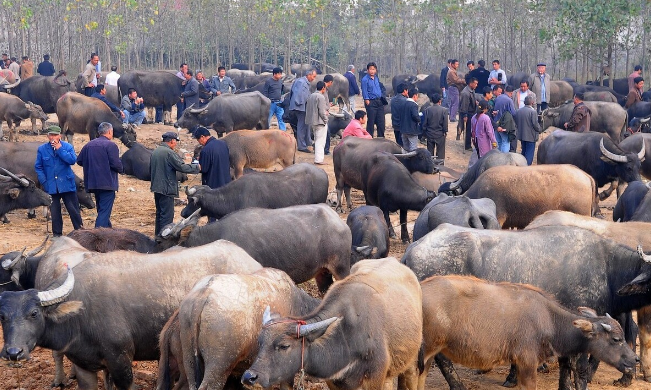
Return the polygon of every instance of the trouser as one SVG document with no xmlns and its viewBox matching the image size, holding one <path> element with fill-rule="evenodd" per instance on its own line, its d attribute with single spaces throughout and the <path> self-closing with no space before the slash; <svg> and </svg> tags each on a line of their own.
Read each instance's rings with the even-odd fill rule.
<svg viewBox="0 0 651 390">
<path fill-rule="evenodd" d="M 71 191 L 69 192 L 51 194 L 52 202 L 50 207 L 52 223 L 52 231 L 55 236 L 59 236 L 62 235 L 63 225 L 63 221 L 61 211 L 61 199 L 64 202 L 74 228 L 76 230 L 84 226 L 79 209 L 79 202 L 77 196 L 76 191 Z"/>
<path fill-rule="evenodd" d="M 109 190 L 93 190 L 95 197 L 97 209 L 97 216 L 95 224 L 95 227 L 104 227 L 111 228 L 112 226 L 110 219 L 115 198 L 115 191 Z"/>
<path fill-rule="evenodd" d="M 456 119 L 456 116 L 459 109 L 459 91 L 456 86 L 451 86 L 448 88 L 449 102 L 449 116 L 450 120 L 452 120 Z"/>
<path fill-rule="evenodd" d="M 401 134 L 402 139 L 403 147 L 407 152 L 409 152 L 417 150 L 418 146 L 418 135 L 406 134 Z"/>
<path fill-rule="evenodd" d="M 308 146 L 311 146 L 312 142 L 309 126 L 305 122 L 305 118 L 306 114 L 305 111 L 301 111 L 295 110 L 296 115 L 297 119 L 297 126 L 296 137 L 298 150 L 306 151 Z"/>
<path fill-rule="evenodd" d="M 163 117 L 163 106 L 161 105 L 162 106 L 157 106 L 155 109 L 155 122 L 158 123 L 162 123 L 164 118 Z"/>
<path fill-rule="evenodd" d="M 457 139 L 459 139 L 459 135 L 465 131 L 464 142 L 464 146 L 465 150 L 472 150 L 471 137 L 471 117 L 473 116 L 465 113 L 460 113 L 458 122 L 457 127 Z M 466 118 L 466 121 L 463 119 Z"/>
<path fill-rule="evenodd" d="M 353 96 L 349 96 L 349 102 L 350 110 L 350 114 L 354 116 L 356 99 L 355 96 L 357 95 L 351 95 Z"/>
<path fill-rule="evenodd" d="M 165 195 L 158 193 L 154 193 L 156 211 L 155 228 L 155 236 L 158 236 L 164 227 L 169 224 L 173 222 L 174 214 L 174 196 L 170 195 Z"/>
<path fill-rule="evenodd" d="M 327 137 L 328 138 L 326 125 L 313 125 L 312 128 L 314 132 L 315 143 L 314 148 L 315 157 L 314 161 L 317 163 L 323 162 L 324 158 L 324 150 Z"/>
<path fill-rule="evenodd" d="M 509 152 L 513 152 L 513 153 L 517 152 L 517 140 L 515 137 L 514 139 L 510 141 L 510 143 Z"/>
<path fill-rule="evenodd" d="M 537 112 L 540 113 L 548 108 L 548 103 L 546 102 L 542 102 L 539 104 L 537 104 Z"/>
<path fill-rule="evenodd" d="M 182 101 L 180 100 L 176 103 L 177 113 L 176 117 L 177 121 L 178 121 L 181 117 L 185 108 L 185 103 Z"/>
<path fill-rule="evenodd" d="M 124 120 L 123 118 L 123 123 L 132 123 L 136 125 L 141 125 L 145 117 L 145 113 L 144 111 L 140 111 L 133 113 L 129 113 L 129 111 L 127 110 L 122 110 L 125 115 Z"/>
<path fill-rule="evenodd" d="M 385 129 L 385 121 L 384 106 L 379 98 L 368 101 L 370 103 L 365 106 L 367 113 L 367 126 L 366 131 L 372 136 L 374 136 L 375 130 L 375 125 L 377 125 L 377 137 L 384 137 Z"/>
<path fill-rule="evenodd" d="M 396 143 L 402 147 L 403 145 L 402 139 L 401 132 L 399 127 L 394 127 L 394 134 L 396 142 Z"/>
<path fill-rule="evenodd" d="M 84 95 L 90 97 L 95 92 L 95 88 L 93 87 L 85 87 L 84 90 Z"/>
<path fill-rule="evenodd" d="M 498 144 L 498 149 L 502 152 L 509 152 L 510 148 L 509 134 L 506 132 L 500 132 L 496 131 L 495 134 L 496 139 Z"/>
<path fill-rule="evenodd" d="M 445 159 L 445 150 L 446 134 L 438 137 L 427 137 L 427 150 L 436 158 L 441 160 Z"/>
<path fill-rule="evenodd" d="M 535 147 L 535 142 L 525 141 L 521 141 L 522 155 L 526 158 L 527 162 L 528 165 L 532 165 L 534 155 Z"/>
<path fill-rule="evenodd" d="M 286 125 L 283 120 L 282 118 L 284 113 L 284 109 L 278 104 L 281 102 L 272 102 L 270 107 L 270 111 L 268 119 L 268 123 L 270 127 L 271 125 L 271 120 L 274 115 L 276 116 L 279 130 L 286 131 Z"/>
<path fill-rule="evenodd" d="M 326 139 L 325 143 L 324 152 L 325 155 L 329 155 L 330 153 L 331 137 L 334 135 L 330 134 L 330 130 L 328 126 L 326 124 Z"/>
</svg>

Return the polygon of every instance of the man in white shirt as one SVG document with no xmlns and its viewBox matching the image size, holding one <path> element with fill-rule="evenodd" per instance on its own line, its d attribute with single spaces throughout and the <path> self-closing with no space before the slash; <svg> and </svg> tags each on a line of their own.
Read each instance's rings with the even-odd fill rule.
<svg viewBox="0 0 651 390">
<path fill-rule="evenodd" d="M 493 67 L 493 71 L 490 72 L 488 82 L 490 86 L 494 89 L 496 85 L 500 85 L 505 86 L 507 82 L 506 74 L 504 70 L 500 69 L 500 61 L 495 59 L 492 63 Z"/>
<path fill-rule="evenodd" d="M 118 84 L 118 79 L 120 78 L 120 74 L 117 73 L 117 66 L 112 66 L 111 68 L 111 72 L 107 75 L 105 79 L 105 83 L 106 85 L 110 85 L 117 86 Z"/>
<path fill-rule="evenodd" d="M 517 109 L 525 107 L 524 101 L 526 97 L 530 96 L 535 103 L 537 98 L 534 92 L 529 89 L 529 81 L 524 80 L 520 83 L 520 87 L 513 95 L 513 99 L 514 105 Z"/>
</svg>

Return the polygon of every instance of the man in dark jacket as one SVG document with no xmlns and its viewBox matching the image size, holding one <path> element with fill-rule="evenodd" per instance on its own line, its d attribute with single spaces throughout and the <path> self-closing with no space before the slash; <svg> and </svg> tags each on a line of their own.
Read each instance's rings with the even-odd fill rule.
<svg viewBox="0 0 651 390">
<path fill-rule="evenodd" d="M 407 100 L 408 87 L 403 82 L 397 86 L 396 94 L 391 100 L 391 115 L 392 125 L 396 141 L 400 146 L 404 146 L 403 145 L 400 128 L 400 119 L 403 107 Z"/>
<path fill-rule="evenodd" d="M 173 222 L 174 212 L 174 198 L 178 196 L 178 182 L 176 176 L 177 171 L 185 173 L 199 173 L 201 168 L 199 164 L 185 164 L 181 158 L 174 150 L 179 140 L 178 134 L 174 132 L 167 132 L 162 135 L 163 143 L 156 148 L 153 152 L 150 161 L 151 183 L 150 189 L 154 194 L 156 209 L 155 233 L 156 237 L 166 225 Z"/>
<path fill-rule="evenodd" d="M 575 105 L 569 121 L 564 124 L 565 129 L 569 131 L 582 132 L 586 132 L 590 131 L 590 127 L 591 113 L 590 109 L 583 103 L 584 97 L 583 93 L 575 93 L 574 98 L 574 103 Z"/>
<path fill-rule="evenodd" d="M 113 138 L 113 128 L 111 124 L 107 122 L 102 122 L 98 128 L 99 137 L 91 141 L 83 147 L 77 159 L 77 164 L 83 167 L 84 175 L 84 184 L 86 192 L 94 193 L 97 206 L 97 215 L 95 227 L 112 227 L 110 220 L 112 209 L 115 199 L 115 193 L 118 189 L 118 173 L 123 173 L 123 166 L 119 156 L 119 150 L 116 144 L 111 141 Z"/>
<path fill-rule="evenodd" d="M 435 156 L 440 160 L 445 160 L 445 142 L 448 129 L 448 124 L 447 109 L 441 106 L 441 95 L 435 92 L 430 98 L 432 105 L 427 108 L 423 113 L 423 123 L 422 127 L 427 139 L 427 150 L 434 156 Z"/>
<path fill-rule="evenodd" d="M 199 105 L 199 82 L 194 78 L 191 70 L 187 70 L 189 71 L 185 74 L 186 80 L 186 84 L 184 90 L 181 94 L 181 98 L 184 103 L 185 110 L 192 105 L 197 106 Z"/>
<path fill-rule="evenodd" d="M 360 95 L 360 90 L 354 73 L 355 69 L 354 65 L 348 65 L 347 71 L 344 75 L 348 81 L 349 85 L 349 104 L 350 112 L 353 113 L 355 112 L 355 96 Z"/>
<path fill-rule="evenodd" d="M 483 91 L 486 86 L 489 86 L 488 81 L 490 75 L 490 71 L 485 68 L 485 60 L 478 60 L 478 67 L 473 70 L 469 72 L 468 81 L 470 77 L 475 77 L 478 81 L 477 90 Z"/>
<path fill-rule="evenodd" d="M 448 88 L 447 79 L 447 74 L 449 70 L 451 59 L 448 59 L 447 62 L 446 66 L 442 68 L 440 75 L 440 87 L 442 91 L 443 97 L 443 103 L 442 103 L 444 107 L 448 107 L 448 95 L 447 86 Z"/>
<path fill-rule="evenodd" d="M 106 97 L 107 92 L 104 84 L 98 84 L 95 89 L 95 93 L 92 94 L 91 97 L 98 99 L 105 103 L 118 118 L 119 119 L 125 119 L 125 114 L 116 105 L 109 101 Z"/>
<path fill-rule="evenodd" d="M 470 82 L 463 90 L 460 95 L 459 119 L 456 139 L 459 140 L 462 133 L 465 131 L 465 140 L 464 145 L 466 151 L 472 151 L 471 136 L 469 129 L 470 127 L 470 121 L 472 117 L 477 111 L 477 101 L 475 95 L 475 91 L 478 84 L 478 80 L 472 76 L 469 80 Z"/>
<path fill-rule="evenodd" d="M 403 148 L 408 152 L 415 151 L 418 147 L 418 137 L 420 133 L 419 122 L 420 124 L 420 118 L 416 101 L 418 98 L 418 89 L 413 87 L 408 90 L 408 97 L 403 105 L 400 117 L 400 128 L 403 144 Z"/>
<path fill-rule="evenodd" d="M 207 128 L 200 126 L 194 130 L 194 136 L 202 146 L 199 161 L 200 169 L 202 176 L 202 185 L 206 185 L 213 189 L 218 188 L 231 182 L 229 154 L 229 150 L 226 142 L 216 139 L 212 136 Z"/>
<path fill-rule="evenodd" d="M 517 139 L 521 141 L 522 154 L 526 159 L 528 165 L 532 165 L 536 140 L 537 142 L 541 127 L 538 121 L 537 113 L 533 106 L 535 99 L 531 95 L 524 98 L 524 106 L 516 111 L 514 118 L 517 129 Z"/>
<path fill-rule="evenodd" d="M 50 61 L 50 56 L 47 54 L 43 56 L 43 62 L 39 63 L 38 67 L 37 68 L 37 73 L 42 76 L 52 76 L 55 74 L 55 70 L 54 66 Z"/>
</svg>

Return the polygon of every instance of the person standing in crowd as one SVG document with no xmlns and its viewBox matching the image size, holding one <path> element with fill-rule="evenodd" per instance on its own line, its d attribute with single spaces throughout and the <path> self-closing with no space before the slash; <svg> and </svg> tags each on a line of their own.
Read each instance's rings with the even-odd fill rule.
<svg viewBox="0 0 651 390">
<path fill-rule="evenodd" d="M 466 64 L 468 71 L 465 75 L 464 78 L 465 83 L 467 84 L 471 75 L 470 75 L 473 70 L 475 69 L 475 65 L 474 61 L 470 60 Z"/>
<path fill-rule="evenodd" d="M 278 124 L 279 130 L 286 131 L 286 125 L 282 118 L 284 110 L 280 103 L 284 92 L 284 85 L 282 81 L 282 69 L 278 67 L 273 69 L 272 76 L 267 79 L 263 87 L 263 95 L 270 99 L 271 103 L 268 121 L 269 125 L 271 125 L 271 119 L 275 114 Z"/>
<path fill-rule="evenodd" d="M 43 57 L 43 61 L 38 65 L 37 69 L 37 73 L 42 76 L 52 76 L 55 74 L 55 70 L 54 65 L 50 62 L 50 58 L 49 54 L 45 54 Z"/>
<path fill-rule="evenodd" d="M 182 80 L 182 85 L 184 88 L 187 82 L 186 79 L 186 74 L 189 70 L 187 63 L 182 63 L 179 68 L 179 70 L 176 74 L 176 78 L 177 77 Z M 178 122 L 181 117 L 185 108 L 184 101 L 181 99 L 176 103 L 177 113 L 176 118 Z M 163 108 L 161 105 L 160 109 L 161 113 Z M 157 112 L 158 110 L 160 108 L 157 108 Z M 156 115 L 158 116 L 158 112 Z"/>
<path fill-rule="evenodd" d="M 493 67 L 493 71 L 490 72 L 488 82 L 493 89 L 497 85 L 502 85 L 503 87 L 506 85 L 507 81 L 506 73 L 500 67 L 500 61 L 495 59 L 492 63 Z"/>
<path fill-rule="evenodd" d="M 324 151 L 327 134 L 327 125 L 328 119 L 329 103 L 326 97 L 327 91 L 324 81 L 318 81 L 316 85 L 316 91 L 309 96 L 306 103 L 305 120 L 306 124 L 310 126 L 314 132 L 315 141 L 314 150 L 315 155 L 314 164 L 321 165 L 327 165 L 324 161 Z"/>
<path fill-rule="evenodd" d="M 430 96 L 430 98 L 432 105 L 427 107 L 423 113 L 423 120 L 422 127 L 427 140 L 427 150 L 434 156 L 444 164 L 445 154 L 445 143 L 448 130 L 448 124 L 447 109 L 441 106 L 441 94 L 435 93 Z"/>
<path fill-rule="evenodd" d="M 513 95 L 513 100 L 515 107 L 520 108 L 524 107 L 525 103 L 524 102 L 525 98 L 529 96 L 533 98 L 535 103 L 537 97 L 535 93 L 529 89 L 529 81 L 523 80 L 520 84 L 520 88 Z"/>
<path fill-rule="evenodd" d="M 420 123 L 420 117 L 416 101 L 418 98 L 418 88 L 412 87 L 407 90 L 407 98 L 402 108 L 400 119 L 400 128 L 403 146 L 404 149 L 408 152 L 415 151 L 418 147 L 418 137 L 421 132 L 419 125 Z"/>
<path fill-rule="evenodd" d="M 367 73 L 363 78 L 361 83 L 362 87 L 361 89 L 368 118 L 367 123 L 367 132 L 373 136 L 375 131 L 375 126 L 377 126 L 377 137 L 384 138 L 385 128 L 385 119 L 383 97 L 382 91 L 380 85 L 379 77 L 377 73 L 377 65 L 373 62 L 367 63 Z"/>
<path fill-rule="evenodd" d="M 34 167 L 39 181 L 43 188 L 53 198 L 50 208 L 52 223 L 52 230 L 54 237 L 61 237 L 63 230 L 63 221 L 61 211 L 61 201 L 63 200 L 75 230 L 83 227 L 76 190 L 75 177 L 71 167 L 76 163 L 77 157 L 72 145 L 61 140 L 61 129 L 57 126 L 49 126 L 47 135 L 48 142 L 40 146 L 37 151 L 37 155 Z"/>
<path fill-rule="evenodd" d="M 291 97 L 289 105 L 289 110 L 294 111 L 297 119 L 297 129 L 295 129 L 298 151 L 306 153 L 310 153 L 309 147 L 312 145 L 312 141 L 308 125 L 306 123 L 306 103 L 310 95 L 310 84 L 316 77 L 316 69 L 311 69 L 306 72 L 305 76 L 299 78 L 295 80 L 291 88 Z"/>
<path fill-rule="evenodd" d="M 449 70 L 451 59 L 448 59 L 447 62 L 446 66 L 442 68 L 440 75 L 440 87 L 442 91 L 443 101 L 442 105 L 445 107 L 449 107 L 448 93 L 447 74 Z"/>
<path fill-rule="evenodd" d="M 537 113 L 533 106 L 535 103 L 535 99 L 531 96 L 526 96 L 523 107 L 517 110 L 514 118 L 517 129 L 517 138 L 521 143 L 522 154 L 526 159 L 528 165 L 532 165 L 536 142 L 540 133 L 542 132 L 541 127 L 537 119 Z"/>
<path fill-rule="evenodd" d="M 497 148 L 497 142 L 495 138 L 492 124 L 490 118 L 486 113 L 489 109 L 487 102 L 483 101 L 479 103 L 478 109 L 478 113 L 473 116 L 471 120 L 471 133 L 474 145 L 476 149 L 478 158 L 480 158 L 493 149 Z"/>
<path fill-rule="evenodd" d="M 635 78 L 643 76 L 642 75 L 642 73 L 643 69 L 641 65 L 636 65 L 633 72 L 628 76 L 628 87 L 629 91 L 633 89 L 635 89 Z"/>
<path fill-rule="evenodd" d="M 485 67 L 485 62 L 483 59 L 478 61 L 478 66 L 468 74 L 471 76 L 468 79 L 469 80 L 472 76 L 478 80 L 477 90 L 483 91 L 486 86 L 489 86 L 488 81 L 490 77 L 490 73 Z"/>
<path fill-rule="evenodd" d="M 101 62 L 98 56 L 98 60 L 96 65 L 95 63 L 96 76 L 93 81 L 93 85 L 96 87 L 98 85 L 101 73 Z M 91 59 L 98 54 L 95 53 L 91 53 Z"/>
<path fill-rule="evenodd" d="M 642 96 L 644 84 L 644 79 L 641 77 L 636 77 L 634 80 L 634 88 L 629 91 L 625 105 L 625 108 L 629 108 L 638 102 L 642 101 Z"/>
<path fill-rule="evenodd" d="M 28 56 L 23 56 L 22 59 L 22 63 L 20 66 L 20 77 L 23 81 L 33 76 L 34 72 L 34 63 L 30 60 Z"/>
<path fill-rule="evenodd" d="M 224 186 L 231 182 L 229 151 L 226 142 L 216 139 L 212 136 L 207 128 L 200 126 L 194 130 L 194 136 L 202 147 L 199 158 L 199 163 L 202 184 L 214 189 Z M 209 223 L 215 222 L 216 218 L 212 217 L 208 217 Z"/>
<path fill-rule="evenodd" d="M 9 57 L 7 53 L 2 53 L 0 63 L 0 69 L 8 69 L 8 65 L 7 62 L 9 59 Z"/>
<path fill-rule="evenodd" d="M 464 145 L 465 150 L 468 151 L 472 150 L 471 135 L 468 127 L 472 117 L 477 111 L 477 101 L 475 96 L 475 92 L 478 82 L 478 80 L 474 78 L 470 78 L 470 82 L 463 90 L 460 96 L 460 107 L 459 122 L 457 128 L 457 135 L 456 139 L 460 140 L 461 135 L 465 132 Z"/>
<path fill-rule="evenodd" d="M 230 77 L 226 76 L 226 71 L 225 67 L 221 66 L 218 69 L 218 74 L 212 77 L 211 82 L 211 92 L 216 96 L 226 93 L 235 93 L 236 89 L 235 85 Z"/>
<path fill-rule="evenodd" d="M 447 77 L 448 93 L 450 100 L 449 104 L 450 122 L 455 122 L 457 121 L 456 117 L 459 110 L 460 100 L 460 91 L 462 91 L 466 85 L 465 80 L 459 77 L 457 73 L 457 70 L 459 66 L 459 60 L 453 59 L 450 63 L 450 67 L 447 73 Z"/>
<path fill-rule="evenodd" d="M 404 83 L 402 83 L 397 86 L 395 91 L 396 95 L 391 99 L 391 118 L 393 130 L 396 142 L 401 146 L 403 145 L 400 127 L 401 125 L 400 123 L 403 107 L 406 102 L 408 93 L 408 86 Z"/>
<path fill-rule="evenodd" d="M 137 96 L 137 91 L 133 88 L 129 88 L 128 94 L 123 97 L 121 101 L 121 106 L 123 114 L 123 124 L 134 123 L 137 127 L 141 125 L 145 117 L 144 107 L 145 109 L 143 98 Z"/>
<path fill-rule="evenodd" d="M 8 66 L 8 69 L 12 72 L 13 72 L 16 79 L 21 79 L 20 72 L 20 66 L 17 61 L 17 57 L 11 57 L 10 62 Z"/>
<path fill-rule="evenodd" d="M 506 91 L 504 94 L 500 93 L 502 87 L 497 85 L 493 91 L 499 94 L 495 100 L 495 104 L 493 110 L 495 114 L 493 119 L 496 123 L 496 131 L 495 135 L 498 143 L 499 150 L 506 153 L 510 151 L 510 146 L 512 139 L 516 139 L 516 128 L 514 118 L 516 111 L 512 98 L 513 94 L 513 86 L 506 86 Z"/>
<path fill-rule="evenodd" d="M 125 118 L 125 114 L 120 110 L 120 108 L 115 105 L 106 98 L 106 94 L 107 92 L 104 84 L 100 84 L 95 88 L 95 92 L 91 97 L 98 99 L 105 103 L 118 118 L 123 120 Z"/>
<path fill-rule="evenodd" d="M 199 91 L 199 104 L 202 105 L 206 104 L 212 97 L 212 93 L 210 90 L 211 88 L 209 80 L 205 78 L 204 73 L 200 70 L 196 70 L 195 74 L 195 78 L 198 83 Z"/>
<path fill-rule="evenodd" d="M 355 112 L 355 105 L 356 101 L 355 97 L 360 94 L 360 90 L 356 78 L 355 73 L 355 69 L 354 65 L 348 65 L 347 71 L 344 75 L 348 81 L 349 85 L 349 108 L 351 113 Z"/>
<path fill-rule="evenodd" d="M 98 128 L 99 137 L 92 140 L 83 147 L 77 159 L 77 164 L 83 167 L 84 177 L 84 184 L 86 192 L 94 193 L 97 207 L 97 215 L 95 227 L 104 227 L 111 228 L 112 226 L 110 219 L 115 198 L 115 193 L 118 189 L 118 173 L 123 173 L 124 171 L 122 163 L 119 157 L 119 151 L 117 145 L 111 141 L 113 138 L 113 126 L 107 122 L 102 122 Z"/>
<path fill-rule="evenodd" d="M 199 82 L 194 78 L 191 70 L 188 70 L 185 75 L 186 79 L 186 84 L 184 90 L 181 94 L 181 99 L 184 104 L 184 110 L 194 105 L 195 107 L 199 105 Z"/>
<path fill-rule="evenodd" d="M 546 73 L 546 64 L 541 62 L 537 66 L 537 72 L 531 75 L 531 90 L 537 98 L 537 112 L 540 113 L 548 108 L 548 104 L 550 100 L 550 88 L 551 76 Z"/>
<path fill-rule="evenodd" d="M 96 66 L 99 61 L 99 55 L 94 54 L 86 65 L 84 72 L 82 74 L 83 80 L 85 85 L 84 92 L 85 95 L 90 97 L 94 93 L 95 89 L 96 77 L 97 73 L 96 70 Z"/>
<path fill-rule="evenodd" d="M 117 86 L 120 75 L 117 71 L 117 66 L 111 66 L 111 72 L 108 73 L 105 79 L 105 83 L 106 85 Z"/>
<path fill-rule="evenodd" d="M 367 139 L 372 139 L 372 136 L 367 132 L 365 128 L 366 118 L 366 113 L 361 110 L 357 110 L 355 113 L 354 119 L 347 125 L 342 134 L 342 139 L 346 137 L 350 136 Z"/>
<path fill-rule="evenodd" d="M 156 211 L 155 226 L 155 236 L 159 235 L 163 227 L 173 222 L 174 214 L 174 198 L 178 196 L 178 182 L 176 176 L 176 172 L 191 173 L 200 173 L 200 164 L 185 164 L 179 155 L 174 151 L 179 140 L 178 134 L 174 132 L 167 132 L 162 135 L 163 143 L 156 148 L 151 155 L 150 164 L 151 182 L 150 189 L 154 194 Z"/>
<path fill-rule="evenodd" d="M 334 104 L 329 101 L 329 96 L 328 91 L 334 82 L 334 77 L 330 74 L 326 74 L 323 79 L 326 89 L 325 95 L 327 103 L 328 108 L 332 107 Z M 328 131 L 326 131 L 325 143 L 324 150 L 324 155 L 330 155 L 330 146 L 331 142 L 330 141 L 331 137 Z"/>
<path fill-rule="evenodd" d="M 574 96 L 574 107 L 569 121 L 564 124 L 565 129 L 569 131 L 573 131 L 581 133 L 590 131 L 590 127 L 591 113 L 590 109 L 583 103 L 584 97 L 583 93 L 576 92 Z"/>
</svg>

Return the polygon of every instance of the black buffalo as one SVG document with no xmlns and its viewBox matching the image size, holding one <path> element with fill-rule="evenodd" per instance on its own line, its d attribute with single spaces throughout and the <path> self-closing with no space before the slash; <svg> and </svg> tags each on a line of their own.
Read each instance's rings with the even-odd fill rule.
<svg viewBox="0 0 651 390">
<path fill-rule="evenodd" d="M 634 181 L 629 183 L 626 189 L 617 201 L 616 205 L 613 211 L 613 221 L 618 222 L 625 222 L 634 220 L 633 217 L 642 202 L 649 191 L 649 187 L 644 183 L 640 181 Z"/>
<path fill-rule="evenodd" d="M 643 146 L 646 149 L 645 154 L 651 156 L 651 134 L 642 133 L 638 133 L 630 136 L 624 140 L 619 144 L 620 148 L 628 153 L 638 153 Z M 641 161 L 640 174 L 648 179 L 651 179 L 651 159 L 645 159 Z"/>
<path fill-rule="evenodd" d="M 21 209 L 29 209 L 41 206 L 49 206 L 51 203 L 51 197 L 47 193 L 35 186 L 34 181 L 30 180 L 23 175 L 17 175 L 0 167 L 0 215 L 4 215 L 12 210 Z"/>
<path fill-rule="evenodd" d="M 627 109 L 629 118 L 634 118 L 636 117 L 641 118 L 645 118 L 651 116 L 651 102 L 641 101 L 642 102 L 637 102 Z"/>
<path fill-rule="evenodd" d="M 134 142 L 129 145 L 129 149 L 120 157 L 124 168 L 124 174 L 134 176 L 140 180 L 149 181 L 151 180 L 150 161 L 153 151 L 145 147 L 141 144 L 137 142 Z M 187 180 L 187 174 L 177 171 L 176 176 L 178 181 L 183 182 Z"/>
<path fill-rule="evenodd" d="M 388 226 L 384 217 L 382 210 L 374 206 L 361 206 L 352 211 L 347 218 L 346 222 L 352 234 L 351 265 L 362 259 L 377 258 L 383 258 L 388 256 L 390 245 Z"/>
<path fill-rule="evenodd" d="M 147 107 L 154 107 L 163 106 L 164 120 L 164 124 L 171 124 L 171 108 L 180 100 L 180 96 L 183 91 L 183 80 L 177 77 L 174 72 L 166 71 L 131 71 L 123 73 L 118 80 L 119 98 L 127 94 L 129 88 L 134 88 Z"/>
<path fill-rule="evenodd" d="M 12 90 L 12 94 L 16 95 L 26 102 L 31 102 L 40 106 L 45 113 L 55 113 L 58 99 L 67 92 L 74 90 L 74 85 L 67 79 L 65 71 L 61 71 L 55 76 L 44 76 L 36 75 L 24 80 L 16 87 Z M 45 121 L 41 121 L 43 130 L 45 130 Z M 31 121 L 34 125 L 34 120 Z"/>
</svg>

